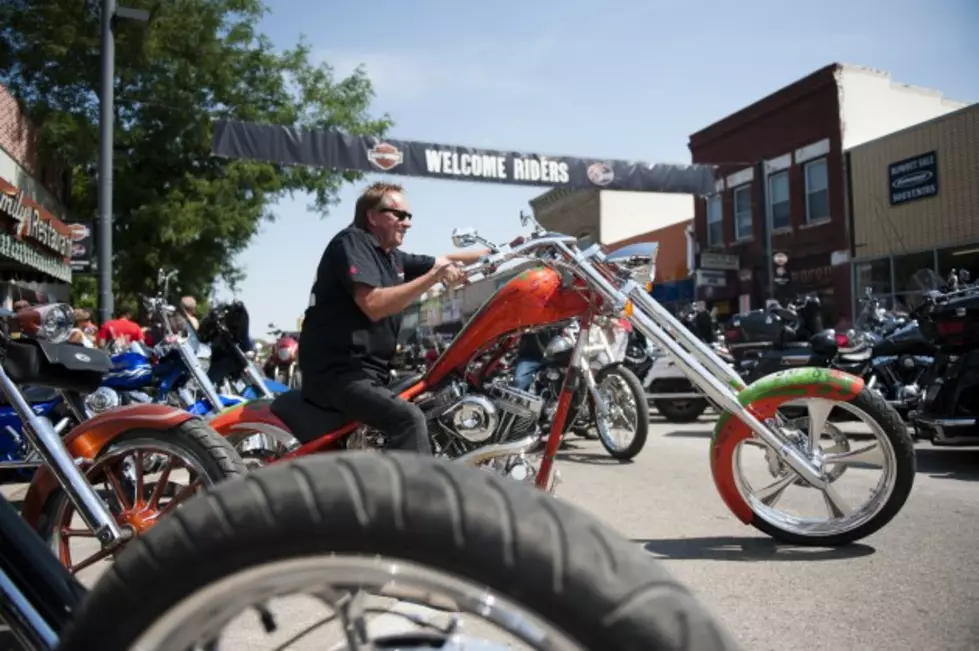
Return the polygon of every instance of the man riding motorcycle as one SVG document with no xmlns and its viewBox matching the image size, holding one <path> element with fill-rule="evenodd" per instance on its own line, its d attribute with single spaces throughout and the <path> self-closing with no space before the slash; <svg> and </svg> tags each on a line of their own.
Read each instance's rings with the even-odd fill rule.
<svg viewBox="0 0 979 651">
<path fill-rule="evenodd" d="M 464 280 L 460 266 L 474 263 L 490 251 L 486 250 L 456 252 L 440 258 L 406 253 L 399 249 L 413 219 L 401 185 L 377 182 L 366 189 L 356 202 L 354 222 L 331 239 L 320 261 L 301 329 L 299 363 L 303 379 L 302 391 L 304 399 L 379 430 L 388 437 L 388 446 L 432 454 L 423 412 L 388 389 L 391 362 L 395 354 L 404 309 L 441 280 L 450 286 Z"/>
</svg>

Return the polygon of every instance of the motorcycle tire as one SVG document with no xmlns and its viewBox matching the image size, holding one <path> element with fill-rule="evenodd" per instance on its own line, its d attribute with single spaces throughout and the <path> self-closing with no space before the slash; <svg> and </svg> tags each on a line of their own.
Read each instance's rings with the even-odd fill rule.
<svg viewBox="0 0 979 651">
<path fill-rule="evenodd" d="M 636 402 L 637 412 L 637 421 L 636 430 L 633 440 L 626 448 L 620 449 L 615 447 L 599 433 L 597 437 L 611 457 L 620 460 L 631 460 L 641 452 L 647 442 L 649 427 L 649 411 L 644 388 L 640 379 L 629 369 L 620 365 L 612 365 L 601 369 L 595 376 L 595 383 L 600 386 L 605 378 L 610 375 L 617 375 L 623 379 L 628 386 Z M 597 423 L 594 399 L 589 399 L 589 406 L 592 422 Z"/>
<path fill-rule="evenodd" d="M 142 441 L 149 446 L 162 441 L 170 448 L 202 467 L 207 480 L 213 485 L 247 473 L 247 468 L 243 460 L 226 439 L 219 435 L 202 420 L 193 418 L 173 428 L 165 430 L 134 429 L 124 433 L 105 446 L 93 460 L 96 463 L 125 444 L 138 446 Z M 55 527 L 63 508 L 68 507 L 70 503 L 67 495 L 62 489 L 51 494 L 44 506 L 38 524 L 38 533 L 49 547 L 55 548 Z"/>
<path fill-rule="evenodd" d="M 690 398 L 682 400 L 654 400 L 653 405 L 662 417 L 669 423 L 695 423 L 707 409 L 707 401 L 703 398 Z M 677 394 L 681 391 L 690 391 L 689 382 L 684 388 L 675 390 Z M 675 391 L 668 387 L 661 390 L 665 392 Z M 657 387 L 653 392 L 660 391 Z"/>
<path fill-rule="evenodd" d="M 314 456 L 266 467 L 191 500 L 124 551 L 90 592 L 63 636 L 59 651 L 121 651 L 132 648 L 142 634 L 188 597 L 218 582 L 264 565 L 312 555 L 348 554 L 384 556 L 447 572 L 509 598 L 588 649 L 644 650 L 724 650 L 737 648 L 731 636 L 661 564 L 594 517 L 535 488 L 452 463 L 402 452 L 346 452 Z"/>
<path fill-rule="evenodd" d="M 864 412 L 878 424 L 894 453 L 895 464 L 894 468 L 895 478 L 893 487 L 883 506 L 872 518 L 853 528 L 839 533 L 826 535 L 812 534 L 801 534 L 786 530 L 774 522 L 766 520 L 746 502 L 753 515 L 751 525 L 774 539 L 793 545 L 804 546 L 835 547 L 850 544 L 867 537 L 884 527 L 900 512 L 909 497 L 916 475 L 916 458 L 913 438 L 897 412 L 882 396 L 870 389 L 865 388 L 848 402 Z M 719 465 L 734 468 L 733 473 L 737 473 L 734 454 L 726 453 L 717 460 Z"/>
</svg>

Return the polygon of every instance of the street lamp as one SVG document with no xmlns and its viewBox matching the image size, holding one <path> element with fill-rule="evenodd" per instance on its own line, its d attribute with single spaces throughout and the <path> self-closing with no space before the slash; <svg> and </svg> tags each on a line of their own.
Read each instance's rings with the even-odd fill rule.
<svg viewBox="0 0 979 651">
<path fill-rule="evenodd" d="M 115 54 L 114 29 L 116 21 L 120 19 L 148 23 L 150 19 L 150 11 L 117 6 L 116 0 L 102 0 L 101 33 L 101 69 L 100 126 L 98 173 L 98 235 L 96 242 L 99 273 L 98 284 L 98 307 L 100 323 L 104 323 L 113 317 L 114 307 L 112 283 L 112 236 L 113 218 L 112 214 L 114 102 Z"/>
</svg>

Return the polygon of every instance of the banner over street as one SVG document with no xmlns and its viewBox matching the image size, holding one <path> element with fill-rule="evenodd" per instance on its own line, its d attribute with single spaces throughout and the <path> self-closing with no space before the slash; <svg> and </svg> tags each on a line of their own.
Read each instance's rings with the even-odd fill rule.
<svg viewBox="0 0 979 651">
<path fill-rule="evenodd" d="M 644 163 L 482 149 L 461 146 L 351 135 L 337 130 L 308 130 L 276 125 L 226 121 L 215 123 L 214 154 L 225 158 L 254 160 L 284 164 L 441 179 L 576 189 L 595 189 L 704 195 L 715 193 L 715 165 Z"/>
</svg>

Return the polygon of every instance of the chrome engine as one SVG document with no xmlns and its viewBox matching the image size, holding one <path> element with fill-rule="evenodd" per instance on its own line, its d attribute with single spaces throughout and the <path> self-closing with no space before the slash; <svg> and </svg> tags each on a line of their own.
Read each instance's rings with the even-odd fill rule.
<svg viewBox="0 0 979 651">
<path fill-rule="evenodd" d="M 540 442 L 539 424 L 545 400 L 531 393 L 500 383 L 488 384 L 483 393 L 470 392 L 465 383 L 454 382 L 441 390 L 421 397 L 416 403 L 425 413 L 434 454 L 459 462 L 478 466 L 517 480 L 535 480 L 537 473 L 536 465 L 527 456 Z M 346 439 L 347 449 L 385 448 L 385 436 L 376 430 L 361 426 Z M 548 490 L 553 490 L 560 481 L 559 473 L 555 469 L 553 483 Z"/>
<path fill-rule="evenodd" d="M 427 414 L 432 441 L 437 446 L 436 454 L 444 454 L 453 458 L 463 456 L 474 451 L 477 447 L 519 441 L 531 436 L 536 436 L 539 418 L 545 401 L 531 393 L 501 384 L 490 384 L 485 387 L 485 393 L 468 393 L 463 383 L 455 383 L 419 405 Z"/>
</svg>

